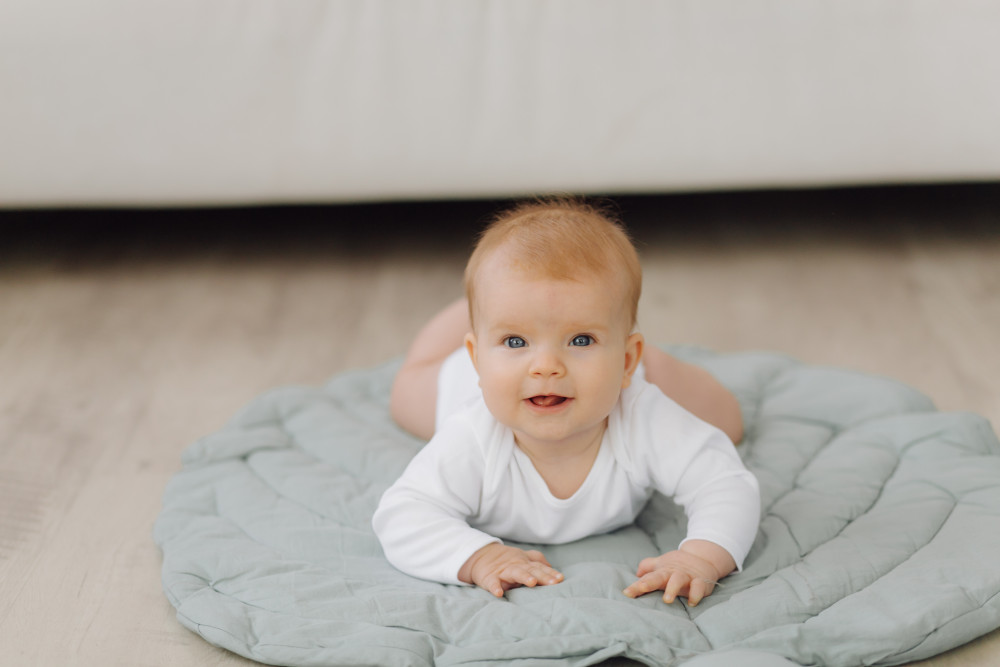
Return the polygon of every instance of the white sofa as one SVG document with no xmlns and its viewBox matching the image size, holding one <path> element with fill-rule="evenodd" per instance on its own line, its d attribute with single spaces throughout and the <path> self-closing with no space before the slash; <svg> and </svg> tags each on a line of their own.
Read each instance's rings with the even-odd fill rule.
<svg viewBox="0 0 1000 667">
<path fill-rule="evenodd" d="M 508 196 L 545 191 L 640 193 L 706 189 L 993 180 L 1000 175 L 1000 3 L 989 0 L 76 0 L 3 0 L 0 4 L 0 207 L 231 205 Z"/>
</svg>

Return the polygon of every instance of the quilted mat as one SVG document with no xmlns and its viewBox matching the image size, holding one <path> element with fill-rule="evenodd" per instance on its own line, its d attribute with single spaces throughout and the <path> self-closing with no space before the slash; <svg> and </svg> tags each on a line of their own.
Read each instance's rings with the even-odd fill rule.
<svg viewBox="0 0 1000 667">
<path fill-rule="evenodd" d="M 669 347 L 670 352 L 706 367 L 739 396 L 748 434 L 739 451 L 762 485 L 762 524 L 743 571 L 729 578 L 696 608 L 666 603 L 655 593 L 633 601 L 621 595 L 641 559 L 675 548 L 685 531 L 684 514 L 666 498 L 656 495 L 631 527 L 569 544 L 539 547 L 566 578 L 560 585 L 512 590 L 500 600 L 479 589 L 436 584 L 410 578 L 389 566 L 369 525 L 379 497 L 423 444 L 395 427 L 388 414 L 389 387 L 398 362 L 334 377 L 325 387 L 280 387 L 249 403 L 225 428 L 194 443 L 184 454 L 182 468 L 169 483 L 153 534 L 163 553 L 162 585 L 182 624 L 210 642 L 259 662 L 282 665 L 593 665 L 618 656 L 650 665 L 839 665 L 900 664 L 932 656 L 1000 627 L 1000 444 L 987 421 L 973 414 L 938 412 L 924 395 L 896 381 L 833 368 L 810 366 L 782 356 L 763 353 L 718 354 L 695 348 Z"/>
</svg>

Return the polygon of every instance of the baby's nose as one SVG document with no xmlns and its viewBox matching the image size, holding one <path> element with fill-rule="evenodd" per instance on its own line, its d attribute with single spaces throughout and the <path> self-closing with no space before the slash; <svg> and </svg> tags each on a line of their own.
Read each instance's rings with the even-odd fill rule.
<svg viewBox="0 0 1000 667">
<path fill-rule="evenodd" d="M 562 375 L 565 371 L 565 367 L 558 354 L 545 350 L 540 350 L 533 356 L 530 371 L 532 375 L 548 377 Z"/>
</svg>

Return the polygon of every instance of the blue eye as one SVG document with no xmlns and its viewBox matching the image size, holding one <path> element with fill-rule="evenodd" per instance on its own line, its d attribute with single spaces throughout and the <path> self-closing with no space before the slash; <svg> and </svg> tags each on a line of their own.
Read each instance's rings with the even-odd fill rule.
<svg viewBox="0 0 1000 667">
<path fill-rule="evenodd" d="M 518 336 L 510 336 L 505 339 L 504 343 L 506 347 L 514 349 L 522 348 L 526 346 L 526 341 L 522 338 Z"/>
<path fill-rule="evenodd" d="M 591 336 L 587 335 L 577 335 L 572 339 L 571 346 L 588 346 L 593 344 L 594 340 Z"/>
</svg>

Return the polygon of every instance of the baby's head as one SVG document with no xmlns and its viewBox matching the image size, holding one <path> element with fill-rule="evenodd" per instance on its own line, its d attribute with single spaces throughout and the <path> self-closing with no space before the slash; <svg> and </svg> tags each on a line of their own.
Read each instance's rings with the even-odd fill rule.
<svg viewBox="0 0 1000 667">
<path fill-rule="evenodd" d="M 465 270 L 465 287 L 470 309 L 470 319 L 475 327 L 477 282 L 483 264 L 497 253 L 503 253 L 507 264 L 514 270 L 534 279 L 573 280 L 597 278 L 610 289 L 619 289 L 628 332 L 635 327 L 642 282 L 642 272 L 637 253 L 627 233 L 618 221 L 606 211 L 572 198 L 550 198 L 520 204 L 499 214 L 483 232 Z"/>
<path fill-rule="evenodd" d="M 493 417 L 513 430 L 516 443 L 526 450 L 551 444 L 586 446 L 598 441 L 623 388 L 628 386 L 643 349 L 642 335 L 633 332 L 641 284 L 641 272 L 636 251 L 622 228 L 597 209 L 572 200 L 550 200 L 519 206 L 499 216 L 486 230 L 468 264 L 465 278 L 473 330 L 466 337 L 466 346 L 476 368 L 484 400 Z"/>
</svg>

